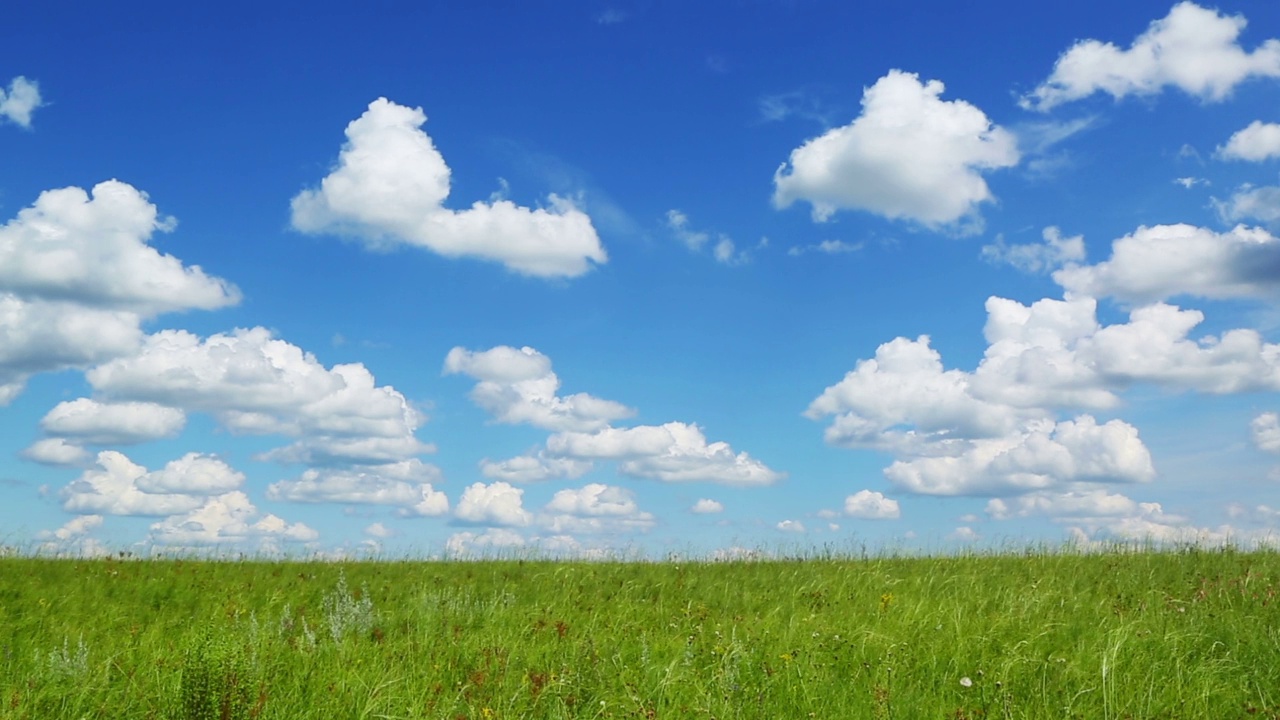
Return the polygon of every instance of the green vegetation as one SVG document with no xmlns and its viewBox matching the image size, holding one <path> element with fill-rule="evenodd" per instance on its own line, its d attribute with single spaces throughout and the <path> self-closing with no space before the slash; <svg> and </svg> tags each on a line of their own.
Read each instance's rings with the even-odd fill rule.
<svg viewBox="0 0 1280 720">
<path fill-rule="evenodd" d="M 509 559 L 478 562 L 301 562 L 0 558 L 0 718 L 144 718 L 169 719 L 432 718 L 477 720 L 539 718 L 875 718 L 1118 718 L 1280 718 L 1280 553 L 1185 549 L 1177 552 L 1033 553 L 953 557 L 777 560 L 750 562 L 562 562 Z"/>
</svg>

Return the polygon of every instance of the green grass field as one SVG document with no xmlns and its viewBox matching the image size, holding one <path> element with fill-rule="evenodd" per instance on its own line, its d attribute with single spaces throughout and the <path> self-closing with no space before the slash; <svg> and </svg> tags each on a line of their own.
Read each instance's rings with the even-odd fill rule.
<svg viewBox="0 0 1280 720">
<path fill-rule="evenodd" d="M 942 557 L 818 558 L 748 562 L 562 562 L 512 559 L 475 562 L 318 562 L 0 558 L 0 718 L 467 718 L 771 718 L 1280 718 L 1280 553 L 1190 549 L 1178 551 L 1038 552 Z"/>
</svg>

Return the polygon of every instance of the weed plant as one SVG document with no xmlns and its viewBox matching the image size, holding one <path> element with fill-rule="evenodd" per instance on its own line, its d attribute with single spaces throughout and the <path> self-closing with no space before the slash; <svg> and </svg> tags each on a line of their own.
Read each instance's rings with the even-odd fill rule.
<svg viewBox="0 0 1280 720">
<path fill-rule="evenodd" d="M 730 562 L 564 562 L 511 559 L 470 562 L 294 562 L 1 558 L 0 563 L 0 719 L 139 718 L 169 719 L 439 718 L 443 719 L 694 718 L 976 719 L 981 718 L 1280 718 L 1280 556 L 1273 551 L 1187 550 L 1172 552 L 1038 552 L 948 557 L 820 558 Z"/>
</svg>

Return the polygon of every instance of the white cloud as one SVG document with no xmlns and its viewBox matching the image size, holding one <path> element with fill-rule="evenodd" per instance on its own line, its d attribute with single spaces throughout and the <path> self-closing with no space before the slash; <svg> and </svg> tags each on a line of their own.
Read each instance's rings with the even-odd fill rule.
<svg viewBox="0 0 1280 720">
<path fill-rule="evenodd" d="M 100 541 L 88 535 L 103 524 L 103 517 L 99 515 L 83 515 L 72 519 L 54 531 L 41 531 L 36 534 L 37 539 L 43 541 L 37 547 L 37 553 L 44 555 L 52 554 L 61 557 L 97 557 L 109 554 L 108 550 Z"/>
<path fill-rule="evenodd" d="M 840 209 L 864 210 L 893 219 L 907 219 L 935 229 L 950 227 L 964 231 L 979 228 L 978 204 L 994 200 L 981 172 L 1016 165 L 1019 159 L 1016 138 L 1006 130 L 993 124 L 980 109 L 964 101 L 941 101 L 944 85 L 936 79 L 922 84 L 917 75 L 894 70 L 864 91 L 862 114 L 850 124 L 829 131 L 794 150 L 775 174 L 774 205 L 782 209 L 799 200 L 812 203 L 814 220 L 823 221 Z"/>
<path fill-rule="evenodd" d="M 674 236 L 692 252 L 700 252 L 710 241 L 712 237 L 708 232 L 692 230 L 687 215 L 680 210 L 672 209 L 667 212 L 665 218 L 667 226 Z M 735 242 L 728 236 L 721 233 L 716 236 L 716 240 L 711 246 L 712 257 L 719 263 L 727 265 L 740 265 L 750 261 L 752 253 L 750 249 L 739 250 Z M 767 238 L 761 240 L 757 249 L 767 246 Z"/>
<path fill-rule="evenodd" d="M 148 473 L 135 480 L 136 487 L 144 493 L 159 494 L 172 493 L 190 495 L 214 495 L 232 491 L 243 484 L 245 476 L 215 457 L 196 453 L 189 453 L 179 459 L 170 462 L 160 470 Z"/>
<path fill-rule="evenodd" d="M 531 524 L 533 517 L 522 506 L 523 490 L 502 482 L 496 482 L 489 485 L 477 482 L 465 489 L 457 504 L 453 515 L 458 519 L 466 522 L 486 525 L 523 527 Z"/>
<path fill-rule="evenodd" d="M 1212 198 L 1214 207 L 1224 222 L 1233 222 L 1250 220 L 1262 222 L 1270 226 L 1280 225 L 1280 186 L 1254 186 L 1247 184 L 1241 186 L 1225 201 Z"/>
<path fill-rule="evenodd" d="M 970 391 L 971 376 L 959 370 L 944 370 L 940 354 L 930 346 L 928 336 L 922 336 L 914 341 L 900 337 L 878 347 L 874 359 L 860 361 L 838 384 L 829 387 L 811 403 L 805 414 L 812 419 L 835 416 L 825 432 L 827 443 L 847 447 L 863 447 L 889 450 L 957 438 L 999 436 L 1013 431 L 1024 417 L 1037 417 L 1039 412 L 1025 412 L 1000 403 L 987 402 L 976 397 Z"/>
<path fill-rule="evenodd" d="M 529 347 L 517 348 L 499 346 L 482 352 L 473 352 L 460 347 L 453 348 L 446 357 L 444 368 L 446 374 L 463 373 L 479 381 L 471 393 L 471 399 L 501 422 L 512 424 L 526 423 L 543 429 L 589 431 L 604 428 L 613 420 L 629 417 L 634 414 L 633 410 L 619 403 L 594 397 L 583 392 L 559 397 L 560 380 L 552 370 L 550 358 Z"/>
<path fill-rule="evenodd" d="M 1270 123 L 1255 120 L 1246 127 L 1233 134 L 1224 146 L 1219 146 L 1214 153 L 1219 159 L 1259 162 L 1280 156 L 1280 124 Z"/>
<path fill-rule="evenodd" d="M 146 468 L 134 463 L 122 454 L 114 451 L 102 451 L 97 456 L 97 469 L 86 470 L 80 477 L 63 488 L 60 493 L 63 509 L 73 513 L 87 514 L 162 516 L 189 511 L 201 506 L 203 497 L 182 493 L 151 493 L 143 491 L 140 486 L 147 474 Z"/>
<path fill-rule="evenodd" d="M 706 245 L 710 237 L 707 232 L 694 231 L 689 228 L 689 221 L 687 215 L 679 210 L 673 209 L 666 212 L 666 222 L 667 226 L 677 238 L 691 251 L 698 252 Z"/>
<path fill-rule="evenodd" d="M 450 169 L 428 135 L 421 129 L 427 119 L 421 108 L 408 108 L 381 98 L 370 104 L 367 111 L 346 127 L 346 140 L 336 166 L 317 189 L 304 190 L 291 200 L 293 228 L 312 234 L 330 233 L 357 239 L 376 249 L 403 243 L 423 247 L 446 257 L 474 257 L 501 262 L 512 271 L 538 277 L 575 277 L 608 260 L 589 217 L 563 198 L 551 194 L 547 208 L 529 209 L 500 198 L 489 203 L 477 201 L 467 210 L 457 211 L 443 207 L 450 190 Z"/>
<path fill-rule="evenodd" d="M 1049 227 L 1043 230 L 1043 243 L 1011 245 L 1006 244 L 1002 236 L 998 237 L 996 243 L 984 246 L 981 252 L 983 258 L 989 262 L 1009 264 L 1021 271 L 1031 273 L 1051 272 L 1069 263 L 1079 263 L 1084 261 L 1086 254 L 1082 236 L 1063 237 L 1058 227 Z"/>
<path fill-rule="evenodd" d="M 980 535 L 970 527 L 966 526 L 962 526 L 956 528 L 953 532 L 948 535 L 948 539 L 960 542 L 967 542 L 965 543 L 975 542 L 981 539 Z"/>
<path fill-rule="evenodd" d="M 697 501 L 691 508 L 691 512 L 698 514 L 714 514 L 723 512 L 724 508 L 723 504 L 712 499 L 702 498 Z"/>
<path fill-rule="evenodd" d="M 82 367 L 132 353 L 143 338 L 140 322 L 159 313 L 190 309 L 211 309 L 237 303 L 240 293 L 229 283 L 207 275 L 198 267 L 185 267 L 177 258 L 159 253 L 146 244 L 155 230 L 167 231 L 173 228 L 173 219 L 161 219 L 145 194 L 118 180 L 97 184 L 91 195 L 75 187 L 43 192 L 34 203 L 0 228 L 0 405 L 13 400 L 32 374 Z"/>
<path fill-rule="evenodd" d="M 1199 178 L 1191 176 L 1175 178 L 1174 183 L 1181 186 L 1185 189 L 1189 190 L 1198 185 L 1203 185 L 1207 186 L 1211 184 L 1209 180 L 1203 178 Z"/>
<path fill-rule="evenodd" d="M 1051 488 L 1064 483 L 1084 481 L 1129 483 L 1150 481 L 1156 476 L 1149 452 L 1138 436 L 1137 429 L 1118 419 L 1099 425 L 1093 417 L 1085 415 L 1072 420 L 1060 422 L 1042 421 L 1031 423 L 1025 430 L 1004 437 L 974 440 L 965 444 L 962 451 L 948 455 L 926 456 L 896 461 L 885 470 L 886 478 L 907 492 L 932 495 L 988 495 L 1008 492 Z"/>
<path fill-rule="evenodd" d="M 1252 420 L 1250 428 L 1252 441 L 1258 449 L 1273 453 L 1280 453 L 1280 416 L 1273 412 L 1267 412 L 1259 415 Z"/>
<path fill-rule="evenodd" d="M 72 540 L 81 537 L 103 525 L 103 517 L 99 515 L 84 515 L 73 518 L 53 532 L 43 531 L 36 536 L 40 539 Z"/>
<path fill-rule="evenodd" d="M 406 514 L 432 516 L 447 514 L 449 508 L 447 496 L 433 488 L 432 483 L 441 480 L 439 469 L 415 458 L 397 463 L 367 466 L 354 466 L 346 469 L 318 468 L 306 469 L 298 479 L 273 482 L 267 489 L 267 497 L 272 500 L 293 502 L 389 505 L 402 508 Z"/>
<path fill-rule="evenodd" d="M 624 488 L 596 483 L 591 483 L 580 489 L 564 489 L 557 492 L 539 517 L 539 524 L 554 533 L 596 533 L 638 530 L 643 531 L 650 529 L 657 522 L 652 514 L 640 510 L 631 491 Z"/>
<path fill-rule="evenodd" d="M 556 394 L 560 384 L 548 358 L 532 348 L 517 349 L 501 346 L 478 353 L 454 347 L 446 359 L 444 373 L 462 372 L 480 380 L 470 397 L 502 422 L 527 424 L 561 431 L 549 437 L 543 449 L 503 461 L 483 460 L 481 466 L 486 477 L 521 482 L 563 477 L 578 477 L 592 469 L 594 460 L 617 460 L 623 474 L 666 481 L 707 481 L 735 485 L 768 485 L 784 477 L 743 452 L 735 453 L 726 442 L 708 443 L 699 426 L 677 422 L 624 428 L 612 428 L 609 421 L 634 414 L 634 410 L 613 401 L 603 400 L 583 393 L 562 397 Z"/>
<path fill-rule="evenodd" d="M 466 557 L 490 552 L 508 550 L 524 547 L 527 543 L 527 539 L 518 532 L 505 528 L 493 528 L 481 533 L 465 531 L 451 535 L 446 542 L 446 550 L 449 555 Z"/>
<path fill-rule="evenodd" d="M 91 456 L 89 452 L 78 445 L 72 444 L 61 438 L 45 438 L 34 443 L 20 453 L 22 458 L 42 464 L 56 466 L 78 466 L 86 464 Z"/>
<path fill-rule="evenodd" d="M 778 522 L 775 527 L 779 530 L 783 532 L 802 534 L 806 532 L 805 526 L 799 521 L 791 520 L 789 519 Z"/>
<path fill-rule="evenodd" d="M 901 515 L 899 503 L 895 500 L 885 497 L 882 493 L 866 490 L 862 490 L 847 497 L 844 502 L 844 514 L 850 517 L 865 519 L 898 519 Z"/>
<path fill-rule="evenodd" d="M 100 365 L 86 373 L 90 383 L 106 400 L 148 402 L 182 410 L 208 412 L 232 432 L 247 434 L 281 434 L 300 438 L 296 444 L 265 456 L 272 459 L 321 464 L 374 464 L 401 461 L 432 449 L 413 436 L 423 417 L 391 386 L 377 386 L 371 373 L 361 364 L 336 365 L 330 370 L 296 346 L 275 338 L 264 327 L 201 338 L 183 330 L 166 330 L 147 337 L 135 354 Z"/>
<path fill-rule="evenodd" d="M 398 533 L 379 522 L 375 522 L 364 529 L 364 533 L 369 536 L 374 538 L 383 539 L 389 538 L 394 536 Z"/>
<path fill-rule="evenodd" d="M 1280 240 L 1261 228 L 1236 227 L 1223 233 L 1185 224 L 1139 227 L 1135 232 L 1113 241 L 1111 258 L 1096 265 L 1069 265 L 1053 273 L 1053 278 L 1069 292 L 1092 297 L 1112 297 L 1132 303 L 1148 303 L 1184 294 L 1216 299 L 1246 297 L 1271 298 L 1280 290 Z"/>
<path fill-rule="evenodd" d="M 743 452 L 735 453 L 726 442 L 708 443 L 699 426 L 676 422 L 670 422 L 660 426 L 638 426 L 630 428 L 607 428 L 594 433 L 565 432 L 551 436 L 547 442 L 547 452 L 552 455 L 585 460 L 620 460 L 619 470 L 628 475 L 670 482 L 704 481 L 743 486 L 772 484 L 784 476 Z"/>
<path fill-rule="evenodd" d="M 199 506 L 183 513 L 174 515 L 151 525 L 149 539 L 153 544 L 173 546 L 204 546 L 218 544 L 237 544 L 255 540 L 268 546 L 276 541 L 309 542 L 318 539 L 318 532 L 302 523 L 289 523 L 274 515 L 268 514 L 259 518 L 258 510 L 243 492 L 235 491 L 204 499 Z"/>
<path fill-rule="evenodd" d="M 787 255 L 792 256 L 798 256 L 812 252 L 828 255 L 846 254 L 856 252 L 862 249 L 863 243 L 849 243 L 839 240 L 825 240 L 818 243 L 801 246 L 795 246 L 789 249 Z"/>
<path fill-rule="evenodd" d="M 123 310 L 145 316 L 190 309 L 216 309 L 237 303 L 240 292 L 226 281 L 206 275 L 198 266 L 186 267 L 177 258 L 159 253 L 147 244 L 155 230 L 169 232 L 176 224 L 172 218 L 159 218 L 157 209 L 142 192 L 123 182 L 112 180 L 95 185 L 91 195 L 80 188 L 71 187 L 43 192 L 32 205 L 0 229 L 0 287 L 25 299 L 72 302 L 104 310 Z"/>
<path fill-rule="evenodd" d="M 1139 504 L 1126 496 L 1097 488 L 1061 492 L 1039 491 L 1025 494 L 1007 501 L 994 499 L 988 502 L 986 513 L 996 519 L 1006 519 L 1010 517 L 1046 516 L 1058 520 L 1069 520 L 1081 518 L 1123 517 L 1140 512 Z"/>
<path fill-rule="evenodd" d="M 0 86 L 0 117 L 25 128 L 31 128 L 31 116 L 35 109 L 43 105 L 39 90 L 38 83 L 21 76 L 17 76 L 11 80 L 7 92 Z"/>
<path fill-rule="evenodd" d="M 41 421 L 41 428 L 47 435 L 71 439 L 78 443 L 97 444 L 135 444 L 177 435 L 185 425 L 185 414 L 177 409 L 151 403 L 126 402 L 122 403 L 102 403 L 85 398 L 61 402 L 47 413 Z"/>
<path fill-rule="evenodd" d="M 1247 22 L 1243 16 L 1225 16 L 1190 2 L 1181 2 L 1174 6 L 1166 17 L 1156 21 L 1126 49 L 1092 39 L 1079 41 L 1059 57 L 1049 78 L 1019 102 L 1025 108 L 1046 111 L 1060 104 L 1084 98 L 1102 90 L 1118 99 L 1131 95 L 1153 95 L 1168 87 L 1175 87 L 1206 101 L 1222 101 L 1240 83 L 1255 77 L 1280 77 L 1280 41 L 1271 38 L 1251 52 L 1246 52 L 1237 41 Z"/>
<path fill-rule="evenodd" d="M 519 456 L 499 461 L 483 459 L 480 464 L 481 472 L 486 478 L 517 483 L 525 483 L 564 478 L 573 479 L 580 477 L 594 468 L 593 463 L 569 458 L 548 456 L 543 450 L 532 454 Z"/>
</svg>

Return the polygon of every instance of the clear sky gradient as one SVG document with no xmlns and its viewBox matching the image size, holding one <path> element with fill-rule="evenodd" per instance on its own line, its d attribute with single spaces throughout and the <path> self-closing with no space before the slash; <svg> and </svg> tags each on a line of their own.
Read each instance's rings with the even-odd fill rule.
<svg viewBox="0 0 1280 720">
<path fill-rule="evenodd" d="M 6 9 L 0 36 L 0 541 L 23 550 L 460 556 L 504 552 L 728 556 L 819 547 L 923 549 L 1140 540 L 1253 544 L 1276 541 L 1280 501 L 1280 7 L 1272 2 L 853 2 L 729 2 L 390 3 L 26 4 Z"/>
</svg>

